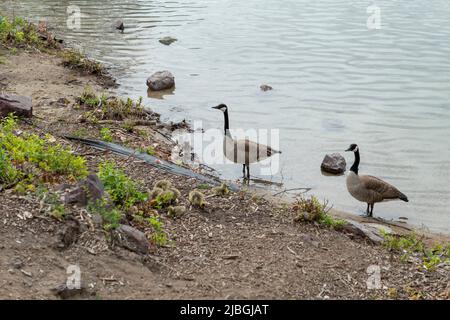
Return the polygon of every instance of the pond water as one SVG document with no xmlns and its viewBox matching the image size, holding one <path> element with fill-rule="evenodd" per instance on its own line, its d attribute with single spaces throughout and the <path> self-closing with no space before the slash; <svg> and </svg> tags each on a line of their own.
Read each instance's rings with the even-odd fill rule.
<svg viewBox="0 0 450 320">
<path fill-rule="evenodd" d="M 283 182 L 286 188 L 311 187 L 314 195 L 327 199 L 338 209 L 362 215 L 366 205 L 356 201 L 347 193 L 344 176 L 323 176 L 319 165 L 326 153 L 340 152 L 345 155 L 349 168 L 354 155 L 342 153 L 350 143 L 359 143 L 362 159 L 360 172 L 377 176 L 395 185 L 410 198 L 410 203 L 392 202 L 375 205 L 375 215 L 387 219 L 407 217 L 409 223 L 450 234 L 450 21 L 450 3 L 446 0 L 375 0 L 380 10 L 381 29 L 369 30 L 366 23 L 369 16 L 367 9 L 374 1 L 342 0 L 253 0 L 241 1 L 219 0 L 154 1 L 150 0 L 69 1 L 51 0 L 10 0 L 0 2 L 0 9 L 35 20 L 46 19 L 66 41 L 80 46 L 87 53 L 111 67 L 120 84 L 119 93 L 136 98 L 143 95 L 145 103 L 172 120 L 200 120 L 204 129 L 223 127 L 223 116 L 211 107 L 222 102 L 230 107 L 230 127 L 236 128 L 280 129 L 280 172 L 266 179 Z M 160 99 L 147 97 L 146 78 L 154 71 L 169 69 L 176 77 L 176 90 Z M 67 29 L 67 8 L 71 4 L 81 9 L 81 29 Z M 241 174 L 242 166 L 234 165 L 219 169 L 225 178 L 238 178 Z M 123 34 L 111 27 L 116 19 L 123 19 L 126 28 Z M 179 40 L 168 47 L 157 41 L 166 36 L 174 37 Z M 275 89 L 264 93 L 258 88 L 262 84 L 269 84 Z"/>
</svg>

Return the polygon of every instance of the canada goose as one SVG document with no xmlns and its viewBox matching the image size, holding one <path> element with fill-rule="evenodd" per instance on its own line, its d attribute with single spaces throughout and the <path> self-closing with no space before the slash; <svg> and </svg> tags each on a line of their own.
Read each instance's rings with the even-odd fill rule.
<svg viewBox="0 0 450 320">
<path fill-rule="evenodd" d="M 234 140 L 230 134 L 229 127 L 228 108 L 225 104 L 221 104 L 212 108 L 220 110 L 224 113 L 224 130 L 223 151 L 226 158 L 235 163 L 243 163 L 243 173 L 244 179 L 250 179 L 249 167 L 250 163 L 253 163 L 261 161 L 273 155 L 282 152 L 272 149 L 271 147 L 251 141 L 248 139 Z M 247 167 L 247 175 L 244 173 Z"/>
<path fill-rule="evenodd" d="M 351 168 L 346 180 L 347 189 L 352 196 L 359 201 L 367 203 L 367 213 L 371 218 L 373 214 L 374 203 L 399 199 L 407 202 L 409 201 L 407 197 L 395 187 L 380 179 L 372 176 L 364 175 L 358 175 L 358 169 L 360 161 L 359 147 L 355 144 L 351 144 L 349 148 L 345 151 L 352 151 L 355 155 L 355 160 Z"/>
</svg>

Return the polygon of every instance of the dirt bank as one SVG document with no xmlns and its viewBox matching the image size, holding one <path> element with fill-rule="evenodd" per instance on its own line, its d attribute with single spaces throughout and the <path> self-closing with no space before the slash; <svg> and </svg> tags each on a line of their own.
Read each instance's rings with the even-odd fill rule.
<svg viewBox="0 0 450 320">
<path fill-rule="evenodd" d="M 61 247 L 60 231 L 67 227 L 68 221 L 55 219 L 48 215 L 39 198 L 32 193 L 18 194 L 12 189 L 0 192 L 0 297 L 11 299 L 52 299 L 59 298 L 53 289 L 66 282 L 68 265 L 79 265 L 86 292 L 74 298 L 105 299 L 114 298 L 119 299 L 236 298 L 335 299 L 449 299 L 450 268 L 442 263 L 433 271 L 424 269 L 420 259 L 411 256 L 402 262 L 401 253 L 388 250 L 365 239 L 349 233 L 334 230 L 316 223 L 294 223 L 290 205 L 279 201 L 268 200 L 248 190 L 233 192 L 225 196 L 215 196 L 211 188 L 196 180 L 170 174 L 131 157 L 125 158 L 68 141 L 58 137 L 67 134 L 99 138 L 101 129 L 107 126 L 113 141 L 135 148 L 152 146 L 155 155 L 167 160 L 171 147 L 170 142 L 163 137 L 168 127 L 158 121 L 142 126 L 136 125 L 131 132 L 121 122 L 95 123 L 80 120 L 86 111 L 77 107 L 78 99 L 88 84 L 95 91 L 111 94 L 95 76 L 68 69 L 61 65 L 61 58 L 43 53 L 19 51 L 15 55 L 3 49 L 0 67 L 0 91 L 33 97 L 34 119 L 20 124 L 22 130 L 53 134 L 58 142 L 72 146 L 75 153 L 84 156 L 90 169 L 96 172 L 98 164 L 113 158 L 133 180 L 139 181 L 145 189 L 151 189 L 157 180 L 167 179 L 181 192 L 180 201 L 188 210 L 181 218 L 173 219 L 162 212 L 161 216 L 169 241 L 163 247 L 152 244 L 149 254 L 142 255 L 111 244 L 103 228 L 89 226 L 89 217 L 83 208 L 67 207 L 69 216 L 87 225 L 71 245 Z M 196 208 L 189 203 L 188 194 L 193 188 L 200 188 L 206 196 L 206 209 Z M 379 267 L 381 284 L 377 289 L 367 289 L 368 276 L 367 269 L 372 265 Z"/>
</svg>

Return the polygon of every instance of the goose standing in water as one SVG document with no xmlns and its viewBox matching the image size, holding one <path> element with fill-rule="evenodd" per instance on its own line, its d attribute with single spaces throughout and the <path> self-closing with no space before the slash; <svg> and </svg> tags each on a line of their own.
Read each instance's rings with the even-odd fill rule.
<svg viewBox="0 0 450 320">
<path fill-rule="evenodd" d="M 272 156 L 273 155 L 282 152 L 272 149 L 271 147 L 251 141 L 247 139 L 236 140 L 232 138 L 229 129 L 228 107 L 224 103 L 212 108 L 217 109 L 222 111 L 224 115 L 224 130 L 223 151 L 226 158 L 235 163 L 243 164 L 243 173 L 244 179 L 250 179 L 249 165 L 263 160 Z M 246 172 L 246 167 L 247 169 L 247 175 Z"/>
<path fill-rule="evenodd" d="M 356 199 L 367 204 L 367 215 L 371 217 L 373 216 L 373 212 L 374 204 L 380 202 L 391 200 L 396 200 L 398 199 L 407 202 L 409 201 L 407 197 L 395 187 L 380 179 L 372 176 L 364 175 L 358 175 L 358 171 L 360 160 L 359 147 L 355 144 L 351 144 L 349 148 L 346 151 L 354 152 L 355 160 L 346 179 L 347 188 L 350 194 Z"/>
</svg>

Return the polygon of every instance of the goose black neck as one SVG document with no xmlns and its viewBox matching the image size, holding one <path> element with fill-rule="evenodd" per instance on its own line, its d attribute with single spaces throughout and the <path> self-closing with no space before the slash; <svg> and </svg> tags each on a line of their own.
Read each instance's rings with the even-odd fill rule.
<svg viewBox="0 0 450 320">
<path fill-rule="evenodd" d="M 360 157 L 359 150 L 358 150 L 354 153 L 355 155 L 355 160 L 351 168 L 350 167 L 350 171 L 351 171 L 358 175 L 358 170 L 360 161 Z"/>
<path fill-rule="evenodd" d="M 224 127 L 224 131 L 225 135 L 230 135 L 229 130 L 229 121 L 228 112 L 226 109 L 224 112 L 224 121 L 225 119 L 224 124 L 225 122 Z"/>
</svg>

